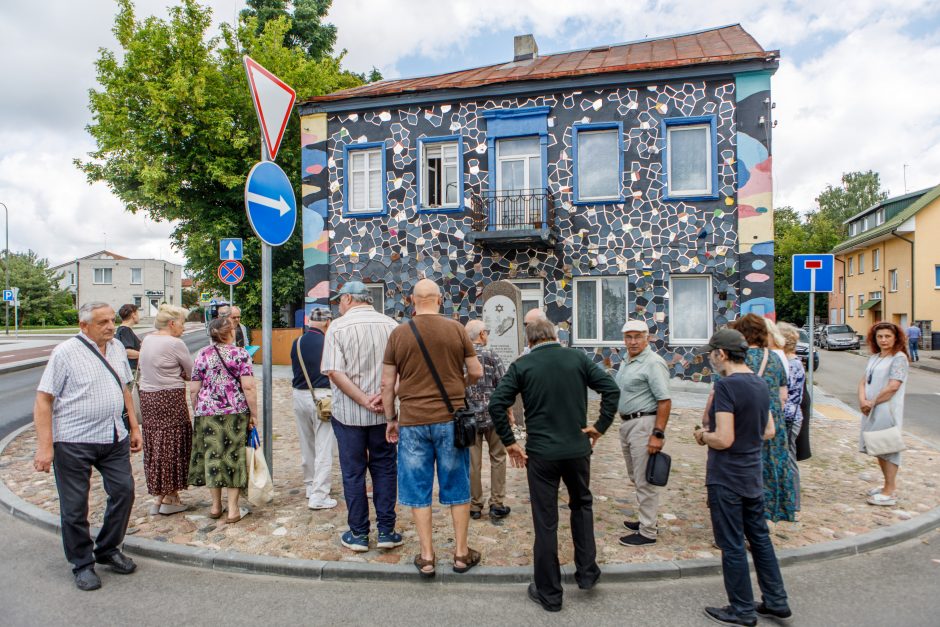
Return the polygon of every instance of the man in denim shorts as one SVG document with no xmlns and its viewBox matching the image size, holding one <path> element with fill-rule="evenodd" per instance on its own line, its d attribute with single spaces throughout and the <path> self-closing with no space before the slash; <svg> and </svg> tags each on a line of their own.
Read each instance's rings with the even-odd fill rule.
<svg viewBox="0 0 940 627">
<path fill-rule="evenodd" d="M 398 442 L 398 503 L 411 508 L 422 551 L 413 561 L 421 576 L 430 577 L 435 574 L 435 557 L 432 541 L 432 494 L 436 466 L 440 504 L 451 507 L 455 538 L 454 573 L 466 572 L 479 563 L 481 555 L 467 545 L 470 505 L 469 449 L 455 449 L 453 417 L 441 395 L 410 324 L 402 324 L 390 334 L 384 357 L 382 379 L 382 400 L 387 421 L 386 436 L 389 442 Z M 413 293 L 415 312 L 413 321 L 428 351 L 453 407 L 458 408 L 465 406 L 465 388 L 481 377 L 483 370 L 462 324 L 439 315 L 442 299 L 438 286 L 427 278 L 416 283 Z M 396 397 L 400 402 L 399 412 L 396 416 Z"/>
</svg>

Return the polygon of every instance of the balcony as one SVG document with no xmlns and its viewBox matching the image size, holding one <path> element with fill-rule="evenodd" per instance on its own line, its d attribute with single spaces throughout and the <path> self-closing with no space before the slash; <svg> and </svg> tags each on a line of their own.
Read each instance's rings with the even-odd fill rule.
<svg viewBox="0 0 940 627">
<path fill-rule="evenodd" d="M 556 247 L 559 237 L 555 222 L 555 201 L 550 191 L 546 189 L 510 190 L 487 191 L 472 196 L 470 214 L 473 221 L 473 230 L 467 237 L 468 242 L 496 250 L 505 250 L 535 248 L 549 249 Z"/>
</svg>

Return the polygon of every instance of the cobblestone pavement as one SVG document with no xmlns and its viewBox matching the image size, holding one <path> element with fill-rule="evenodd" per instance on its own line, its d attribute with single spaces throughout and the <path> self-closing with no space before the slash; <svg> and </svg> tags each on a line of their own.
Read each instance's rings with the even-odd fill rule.
<svg viewBox="0 0 940 627">
<path fill-rule="evenodd" d="M 172 516 L 148 516 L 151 499 L 146 492 L 141 455 L 132 456 L 138 493 L 128 533 L 152 539 L 204 548 L 307 559 L 408 563 L 419 549 L 409 510 L 400 507 L 398 526 L 405 538 L 405 546 L 389 551 L 375 549 L 357 555 L 340 546 L 339 534 L 347 529 L 338 462 L 334 457 L 333 495 L 341 504 L 333 510 L 310 511 L 306 507 L 288 380 L 274 380 L 274 452 L 276 497 L 271 504 L 256 509 L 239 524 L 229 526 L 208 518 L 209 491 L 198 487 L 182 493 L 191 510 Z M 858 426 L 853 416 L 840 409 L 820 407 L 826 416 L 813 421 L 813 459 L 801 463 L 804 507 L 798 522 L 775 524 L 772 534 L 777 547 L 797 547 L 858 534 L 910 518 L 939 505 L 940 453 L 910 439 L 899 478 L 900 491 L 898 508 L 877 508 L 865 504 L 865 493 L 881 476 L 874 461 L 857 452 Z M 673 456 L 672 477 L 662 497 L 659 516 L 660 538 L 656 544 L 634 549 L 618 545 L 617 538 L 625 533 L 621 521 L 634 515 L 634 492 L 627 475 L 616 431 L 620 421 L 598 442 L 592 465 L 592 486 L 599 561 L 603 563 L 649 562 L 714 557 L 704 489 L 705 450 L 695 445 L 691 434 L 701 410 L 679 409 L 671 417 L 665 451 Z M 470 545 L 483 552 L 485 565 L 502 566 L 530 564 L 533 536 L 524 469 L 507 469 L 507 502 L 513 513 L 503 521 L 471 520 Z M 59 513 L 53 475 L 37 474 L 31 467 L 36 438 L 30 429 L 11 444 L 0 459 L 0 478 L 20 497 L 48 511 Z M 434 542 L 439 559 L 447 559 L 454 547 L 448 508 L 434 506 Z M 560 561 L 565 564 L 573 558 L 566 512 L 565 490 L 560 493 Z M 90 501 L 92 524 L 100 524 L 105 496 L 99 482 L 95 482 Z M 488 463 L 484 462 L 484 485 L 488 484 Z M 597 402 L 591 401 L 591 416 L 596 418 Z"/>
</svg>

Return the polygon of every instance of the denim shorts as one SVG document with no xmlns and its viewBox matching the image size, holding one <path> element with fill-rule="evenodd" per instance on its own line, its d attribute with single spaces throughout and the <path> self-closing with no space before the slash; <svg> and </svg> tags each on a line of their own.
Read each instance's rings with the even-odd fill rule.
<svg viewBox="0 0 940 627">
<path fill-rule="evenodd" d="M 414 508 L 431 507 L 436 464 L 439 490 L 439 501 L 441 505 L 462 505 L 470 502 L 469 449 L 458 449 L 454 447 L 454 422 L 425 425 L 401 426 L 398 453 L 398 495 L 400 504 Z"/>
</svg>

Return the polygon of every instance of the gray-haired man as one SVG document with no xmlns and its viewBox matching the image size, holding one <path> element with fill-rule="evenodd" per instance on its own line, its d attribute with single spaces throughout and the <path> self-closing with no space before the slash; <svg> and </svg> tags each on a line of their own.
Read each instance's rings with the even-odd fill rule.
<svg viewBox="0 0 940 627">
<path fill-rule="evenodd" d="M 54 349 L 38 386 L 34 409 L 34 421 L 38 443 L 33 465 L 36 471 L 48 473 L 53 467 L 60 504 L 61 532 L 66 558 L 72 564 L 76 587 L 86 591 L 100 588 L 101 582 L 94 569 L 95 563 L 108 565 L 118 574 L 131 574 L 136 568 L 134 562 L 120 551 L 134 500 L 134 482 L 128 453 L 142 450 L 142 438 L 128 386 L 133 379 L 123 345 L 115 339 L 114 310 L 107 303 L 89 303 L 81 307 L 79 313 L 80 334 L 60 344 Z M 99 470 L 108 499 L 102 527 L 94 543 L 89 534 L 88 501 L 92 468 Z M 128 426 L 122 420 L 126 407 Z"/>
</svg>

